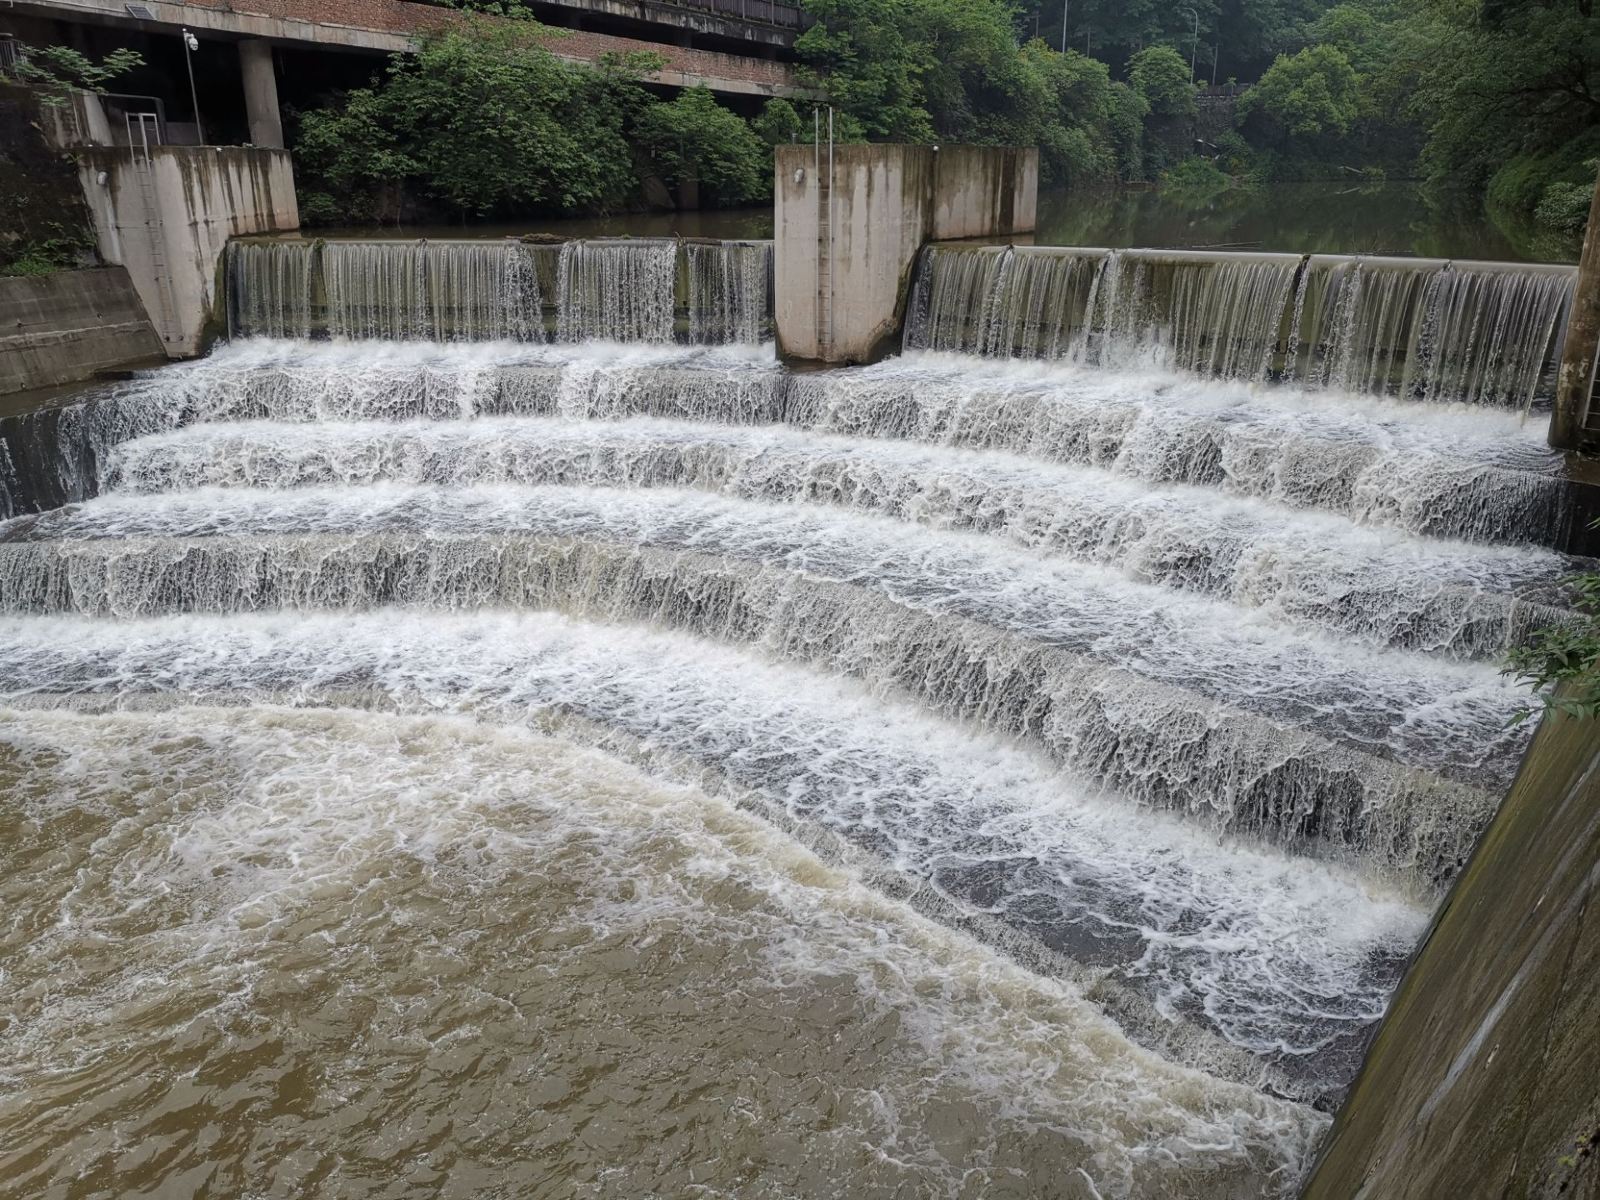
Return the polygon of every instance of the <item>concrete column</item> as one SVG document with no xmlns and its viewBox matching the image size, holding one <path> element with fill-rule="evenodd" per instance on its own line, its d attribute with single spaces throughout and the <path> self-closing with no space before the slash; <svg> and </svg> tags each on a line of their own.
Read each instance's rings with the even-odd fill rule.
<svg viewBox="0 0 1600 1200">
<path fill-rule="evenodd" d="M 238 43 L 251 141 L 255 146 L 273 149 L 285 148 L 270 44 L 260 40 L 248 40 Z"/>
<path fill-rule="evenodd" d="M 1580 260 L 1579 272 L 1560 361 L 1554 408 L 1549 433 L 1549 445 L 1559 450 L 1577 450 L 1583 439 L 1597 352 L 1600 348 L 1600 184 L 1597 184 Z"/>
</svg>

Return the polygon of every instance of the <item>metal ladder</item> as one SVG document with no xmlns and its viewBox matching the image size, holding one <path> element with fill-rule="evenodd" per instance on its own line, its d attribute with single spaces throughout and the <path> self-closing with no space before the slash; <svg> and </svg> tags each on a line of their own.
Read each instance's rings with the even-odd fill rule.
<svg viewBox="0 0 1600 1200">
<path fill-rule="evenodd" d="M 817 276 L 816 321 L 818 357 L 823 360 L 831 360 L 834 341 L 835 288 L 834 269 L 834 207 L 832 201 L 834 174 L 834 110 L 829 105 L 828 118 L 826 171 L 823 170 L 820 113 L 814 109 L 814 177 L 817 182 Z"/>
<path fill-rule="evenodd" d="M 164 344 L 182 341 L 182 331 L 177 319 L 177 304 L 166 255 L 162 221 L 157 202 L 151 152 L 151 133 L 155 132 L 155 145 L 160 145 L 159 115 L 152 112 L 131 112 L 126 115 L 130 152 L 139 187 L 144 229 L 154 281 L 158 290 L 157 312 L 151 314 Z"/>
</svg>

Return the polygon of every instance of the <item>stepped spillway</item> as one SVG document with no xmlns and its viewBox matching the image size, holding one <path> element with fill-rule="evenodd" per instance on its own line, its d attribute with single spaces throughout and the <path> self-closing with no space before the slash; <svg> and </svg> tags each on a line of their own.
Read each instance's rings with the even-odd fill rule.
<svg viewBox="0 0 1600 1200">
<path fill-rule="evenodd" d="M 235 339 L 212 354 L 0 422 L 0 845 L 22 994 L 0 1064 L 27 1184 L 42 1193 L 69 1173 L 109 1192 L 159 1189 L 206 1162 L 211 1115 L 186 1105 L 172 1153 L 134 1161 L 94 1156 L 76 1115 L 92 1104 L 137 1122 L 148 1101 L 115 1090 L 152 1055 L 159 1104 L 178 1097 L 169 1064 L 254 1094 L 285 1072 L 306 1097 L 229 1117 L 230 1129 L 272 1119 L 289 1149 L 350 1126 L 491 1182 L 501 1158 L 576 1179 L 593 1149 L 563 1126 L 614 1128 L 615 1195 L 673 1194 L 699 1179 L 695 1145 L 738 1143 L 729 1104 L 755 1114 L 739 1186 L 769 1192 L 1233 1197 L 1289 1195 L 1432 908 L 1494 810 L 1527 739 L 1497 659 L 1536 627 L 1567 619 L 1566 482 L 1526 410 L 1564 297 L 1560 273 L 1310 259 L 938 249 L 923 262 L 906 354 L 872 367 L 790 376 L 765 344 L 769 251 L 753 243 L 242 243 L 231 252 Z M 212 1165 L 223 1185 L 258 1171 L 260 1151 L 227 1133 Z M 502 1115 L 472 1135 L 429 1123 L 466 1102 Z M 41 1083 L 65 1054 L 81 1090 L 63 1101 Z M 405 1066 L 416 1041 L 441 1074 Z M 233 1053 L 249 1028 L 260 1058 Z"/>
</svg>

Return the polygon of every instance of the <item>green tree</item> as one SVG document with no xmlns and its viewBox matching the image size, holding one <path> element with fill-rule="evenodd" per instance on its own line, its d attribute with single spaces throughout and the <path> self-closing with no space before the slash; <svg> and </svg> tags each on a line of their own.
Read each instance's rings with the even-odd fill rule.
<svg viewBox="0 0 1600 1200">
<path fill-rule="evenodd" d="M 1360 113 L 1359 79 L 1347 56 L 1334 45 L 1319 45 L 1305 49 L 1293 56 L 1280 56 L 1271 69 L 1241 99 L 1238 110 L 1241 121 L 1257 117 L 1285 142 L 1329 133 L 1348 134 Z"/>
<path fill-rule="evenodd" d="M 1192 118 L 1196 110 L 1195 91 L 1187 61 L 1174 50 L 1166 46 L 1155 46 L 1141 51 L 1133 56 L 1129 64 L 1129 82 L 1137 93 L 1145 99 L 1152 116 L 1166 118 Z"/>
<path fill-rule="evenodd" d="M 1600 23 L 1589 0 L 1527 0 L 1513 4 L 1500 0 L 1425 0 L 1401 27 L 1411 49 L 1400 68 L 1409 72 L 1411 112 L 1427 131 L 1421 164 L 1435 190 L 1480 193 L 1486 188 L 1493 204 L 1520 213 L 1532 213 L 1554 183 L 1580 184 L 1593 179 L 1584 164 L 1600 150 Z"/>
<path fill-rule="evenodd" d="M 1156 178 L 1191 154 L 1193 142 L 1194 119 L 1196 112 L 1195 87 L 1191 81 L 1188 63 L 1170 47 L 1159 46 L 1148 48 L 1134 55 L 1129 64 L 1129 86 L 1145 108 L 1142 133 L 1142 178 Z"/>
<path fill-rule="evenodd" d="M 356 184 L 408 186 L 464 216 L 610 209 L 630 200 L 637 183 L 627 129 L 651 100 L 638 83 L 640 75 L 660 61 L 648 56 L 603 61 L 598 69 L 573 66 L 558 59 L 545 45 L 550 32 L 531 22 L 478 21 L 425 40 L 414 54 L 393 56 L 385 76 L 372 87 L 350 92 L 339 106 L 302 115 L 295 149 L 315 192 L 338 196 Z"/>
<path fill-rule="evenodd" d="M 23 84 L 37 91 L 40 102 L 52 106 L 62 104 L 73 89 L 100 91 L 119 76 L 145 64 L 142 56 L 133 50 L 121 48 L 112 51 L 98 61 L 66 46 L 29 47 L 23 47 L 23 52 L 13 68 L 14 77 Z"/>
<path fill-rule="evenodd" d="M 806 9 L 817 21 L 798 38 L 795 46 L 803 61 L 802 75 L 809 83 L 826 88 L 830 101 L 850 120 L 847 133 L 884 141 L 927 142 L 933 138 L 933 126 L 924 102 L 921 77 L 926 65 L 925 51 L 915 38 L 912 0 L 805 0 Z"/>
<path fill-rule="evenodd" d="M 1116 125 L 1118 99 L 1106 65 L 1071 50 L 1062 55 L 1036 39 L 1023 48 L 1022 61 L 1041 81 L 1048 110 L 1033 138 L 1041 149 L 1041 174 L 1049 183 L 1091 183 L 1116 178 L 1120 165 Z"/>
<path fill-rule="evenodd" d="M 811 141 L 812 126 L 803 120 L 790 102 L 781 98 L 768 99 L 760 114 L 752 121 L 752 127 L 758 137 L 770 147 Z"/>
<path fill-rule="evenodd" d="M 702 194 L 719 204 L 737 204 L 771 195 L 771 155 L 754 130 L 738 115 L 718 104 L 706 88 L 691 88 L 683 91 L 673 102 L 655 104 L 642 111 L 635 128 L 635 138 L 662 180 L 678 191 L 681 206 L 697 207 Z"/>
</svg>

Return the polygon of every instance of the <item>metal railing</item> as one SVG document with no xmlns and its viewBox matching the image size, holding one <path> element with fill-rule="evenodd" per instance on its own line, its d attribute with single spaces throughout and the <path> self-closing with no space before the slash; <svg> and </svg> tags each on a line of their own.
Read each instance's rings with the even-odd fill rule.
<svg viewBox="0 0 1600 1200">
<path fill-rule="evenodd" d="M 799 5 L 769 0 L 655 0 L 670 7 L 696 9 L 713 12 L 721 16 L 788 29 L 801 30 L 813 22 Z"/>
<path fill-rule="evenodd" d="M 815 21 L 800 5 L 779 0 L 645 0 L 650 5 L 661 8 L 705 12 L 729 19 L 800 32 Z M 583 9 L 590 7 L 581 0 L 543 0 L 543 2 L 566 8 Z M 423 0 L 428 3 L 444 3 L 448 0 Z"/>
</svg>

